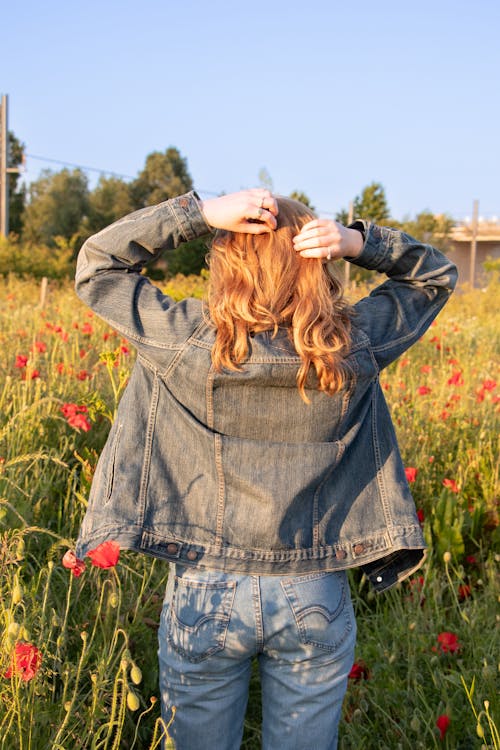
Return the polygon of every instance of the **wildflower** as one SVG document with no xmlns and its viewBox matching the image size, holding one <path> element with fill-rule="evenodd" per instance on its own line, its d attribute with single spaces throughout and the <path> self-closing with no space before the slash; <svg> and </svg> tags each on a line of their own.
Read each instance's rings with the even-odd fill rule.
<svg viewBox="0 0 500 750">
<path fill-rule="evenodd" d="M 418 519 L 421 524 L 423 523 L 425 519 L 425 515 L 423 509 L 418 509 L 417 511 L 417 515 Z"/>
<path fill-rule="evenodd" d="M 445 478 L 442 482 L 443 486 L 449 489 L 454 493 L 457 494 L 459 493 L 459 489 L 457 484 L 455 480 L 453 479 Z"/>
<path fill-rule="evenodd" d="M 355 681 L 365 680 L 370 678 L 370 672 L 368 668 L 364 662 L 360 660 L 360 661 L 354 663 L 349 673 L 348 678 Z"/>
<path fill-rule="evenodd" d="M 24 355 L 16 355 L 15 367 L 18 368 L 22 368 L 26 367 L 28 359 L 28 357 Z"/>
<path fill-rule="evenodd" d="M 40 650 L 32 644 L 28 643 L 16 642 L 10 666 L 3 676 L 6 678 L 11 678 L 13 674 L 17 674 L 25 682 L 31 680 L 36 674 L 40 666 L 42 658 L 42 654 Z"/>
<path fill-rule="evenodd" d="M 90 558 L 93 565 L 102 568 L 114 567 L 118 562 L 120 551 L 120 547 L 118 543 L 114 541 L 105 541 L 86 554 Z"/>
<path fill-rule="evenodd" d="M 409 483 L 412 483 L 416 481 L 417 474 L 418 472 L 416 468 L 412 467 L 407 467 L 406 466 L 405 471 L 406 478 Z"/>
<path fill-rule="evenodd" d="M 125 345 L 121 345 L 120 348 L 120 352 L 125 355 L 129 354 L 130 353 L 130 349 Z"/>
<path fill-rule="evenodd" d="M 444 714 L 437 717 L 436 725 L 439 730 L 440 734 L 440 739 L 443 740 L 448 729 L 450 722 L 450 718 Z"/>
<path fill-rule="evenodd" d="M 463 379 L 462 372 L 459 370 L 454 372 L 447 382 L 448 385 L 463 385 L 464 381 Z"/>
<path fill-rule="evenodd" d="M 67 420 L 68 424 L 76 429 L 80 429 L 86 432 L 91 429 L 91 423 L 85 415 L 88 411 L 87 407 L 84 405 L 80 405 L 72 403 L 66 403 L 60 408 Z"/>
<path fill-rule="evenodd" d="M 81 331 L 83 334 L 90 335 L 93 333 L 93 327 L 91 323 L 85 322 L 82 326 Z"/>
<path fill-rule="evenodd" d="M 477 560 L 475 556 L 473 555 L 467 555 L 465 559 L 466 563 L 470 565 L 477 565 Z"/>
<path fill-rule="evenodd" d="M 439 645 L 443 653 L 455 653 L 459 651 L 461 647 L 459 643 L 458 638 L 453 632 L 444 631 L 438 634 L 437 639 Z"/>
<path fill-rule="evenodd" d="M 66 568 L 72 571 L 72 572 L 75 577 L 79 577 L 83 573 L 85 569 L 85 565 L 84 561 L 76 557 L 75 553 L 71 550 L 67 550 L 62 559 L 62 565 Z"/>
<path fill-rule="evenodd" d="M 420 369 L 420 372 L 424 374 L 429 374 L 432 370 L 432 366 L 428 364 L 424 365 L 422 365 Z"/>
<path fill-rule="evenodd" d="M 81 370 L 76 374 L 76 378 L 82 381 L 87 380 L 85 379 L 90 379 L 91 377 L 90 373 L 87 370 L 83 369 L 85 370 Z"/>
<path fill-rule="evenodd" d="M 458 595 L 459 601 L 463 601 L 467 598 L 471 596 L 471 587 L 467 584 L 460 584 L 458 587 Z"/>
<path fill-rule="evenodd" d="M 496 381 L 492 380 L 484 380 L 482 386 L 483 389 L 487 391 L 491 391 L 495 389 L 497 384 Z"/>
<path fill-rule="evenodd" d="M 422 385 L 418 387 L 417 390 L 418 395 L 426 395 L 430 393 L 431 393 L 431 388 L 427 386 L 423 385 Z"/>
<path fill-rule="evenodd" d="M 36 352 L 42 353 L 46 352 L 47 348 L 46 344 L 44 342 L 40 341 L 35 341 L 33 347 L 33 351 L 38 351 Z"/>
<path fill-rule="evenodd" d="M 22 377 L 22 380 L 27 380 L 28 378 L 28 374 L 31 380 L 36 379 L 40 377 L 40 372 L 36 369 L 31 369 L 33 370 L 28 370 L 28 372 L 23 373 L 21 377 Z"/>
<path fill-rule="evenodd" d="M 450 411 L 449 413 L 446 409 L 442 411 L 439 416 L 442 421 L 446 421 L 450 415 Z"/>
</svg>

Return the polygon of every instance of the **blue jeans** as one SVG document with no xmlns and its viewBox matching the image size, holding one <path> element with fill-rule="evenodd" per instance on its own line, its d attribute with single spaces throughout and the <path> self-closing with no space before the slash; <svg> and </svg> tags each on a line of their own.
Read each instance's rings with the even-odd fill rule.
<svg viewBox="0 0 500 750">
<path fill-rule="evenodd" d="M 168 724 L 175 706 L 175 716 L 168 730 L 177 750 L 239 750 L 241 742 L 253 656 L 258 657 L 262 696 L 262 750 L 335 750 L 342 704 L 354 655 L 356 627 L 346 572 L 323 572 L 291 577 L 251 576 L 171 566 L 159 630 L 160 687 L 163 719 Z"/>
</svg>

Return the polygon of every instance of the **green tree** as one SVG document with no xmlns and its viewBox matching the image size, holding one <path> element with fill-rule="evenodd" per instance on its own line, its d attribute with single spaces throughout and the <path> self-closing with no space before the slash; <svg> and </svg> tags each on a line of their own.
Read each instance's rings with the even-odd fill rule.
<svg viewBox="0 0 500 750">
<path fill-rule="evenodd" d="M 87 238 L 122 217 L 133 211 L 134 207 L 130 186 L 121 179 L 114 177 L 101 177 L 96 187 L 89 195 L 88 215 L 84 217 L 81 227 L 81 234 L 83 238 Z"/>
<path fill-rule="evenodd" d="M 316 209 L 311 203 L 309 197 L 302 191 L 295 190 L 291 192 L 289 197 L 293 199 L 302 203 L 313 211 Z"/>
<path fill-rule="evenodd" d="M 187 161 L 175 147 L 169 147 L 164 153 L 156 151 L 148 155 L 143 169 L 135 180 L 131 183 L 130 188 L 134 209 L 156 204 L 189 191 L 193 188 L 193 182 L 188 170 Z"/>
<path fill-rule="evenodd" d="M 390 215 L 384 188 L 380 183 L 374 182 L 363 189 L 362 193 L 354 199 L 354 219 L 358 218 L 367 219 L 379 224 L 386 223 Z"/>
<path fill-rule="evenodd" d="M 12 172 L 8 174 L 9 190 L 9 231 L 18 235 L 22 233 L 23 217 L 26 199 L 26 187 L 22 182 L 19 186 L 20 172 Z M 23 164 L 24 160 L 25 144 L 20 142 L 13 132 L 9 131 L 7 149 L 8 149 L 7 160 L 8 167 L 13 168 L 18 168 Z"/>
<path fill-rule="evenodd" d="M 57 245 L 57 237 L 62 238 L 73 247 L 77 246 L 81 240 L 80 228 L 84 219 L 88 214 L 89 206 L 89 197 L 87 179 L 83 172 L 78 169 L 71 170 L 65 169 L 53 174 L 50 170 L 44 170 L 41 177 L 30 185 L 29 194 L 29 200 L 24 213 L 23 239 L 35 243 L 40 243 L 53 247 Z"/>
</svg>

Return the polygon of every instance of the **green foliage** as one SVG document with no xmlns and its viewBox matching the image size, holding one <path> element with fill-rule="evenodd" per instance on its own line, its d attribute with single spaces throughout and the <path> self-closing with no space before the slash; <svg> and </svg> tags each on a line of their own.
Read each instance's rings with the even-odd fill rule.
<svg viewBox="0 0 500 750">
<path fill-rule="evenodd" d="M 24 213 L 24 220 L 23 239 L 30 243 L 37 243 L 52 247 L 56 246 L 55 237 L 59 236 L 76 245 L 80 243 L 80 227 L 89 209 L 89 199 L 87 179 L 81 170 L 75 169 L 71 171 L 65 169 L 53 174 L 49 169 L 43 172 L 41 178 L 30 185 L 30 199 Z"/>
<path fill-rule="evenodd" d="M 354 199 L 354 219 L 359 218 L 369 220 L 382 225 L 387 222 L 390 214 L 383 186 L 380 183 L 374 182 L 363 189 L 362 193 Z"/>
<path fill-rule="evenodd" d="M 189 191 L 193 186 L 192 179 L 188 170 L 187 161 L 174 146 L 163 152 L 154 151 L 146 157 L 145 166 L 136 179 L 131 183 L 130 188 L 134 208 L 139 208 L 156 204 Z"/>
<path fill-rule="evenodd" d="M 315 208 L 312 204 L 307 194 L 301 191 L 295 190 L 291 192 L 289 197 L 304 204 L 314 212 Z"/>
<path fill-rule="evenodd" d="M 133 211 L 135 207 L 133 203 L 130 186 L 121 179 L 114 177 L 101 177 L 96 187 L 89 195 L 88 215 L 84 216 L 80 229 L 80 233 L 84 239 L 88 237 Z"/>
<path fill-rule="evenodd" d="M 24 207 L 26 200 L 26 189 L 23 183 L 19 186 L 20 172 L 12 172 L 8 174 L 9 192 L 9 232 L 19 235 L 22 231 Z M 24 159 L 25 145 L 15 136 L 13 132 L 8 131 L 8 146 L 7 161 L 8 167 L 19 168 L 22 164 Z"/>
<path fill-rule="evenodd" d="M 45 277 L 53 279 L 66 279 L 74 276 L 73 247 L 62 237 L 54 238 L 55 248 L 42 245 L 34 245 L 19 241 L 15 236 L 11 235 L 7 239 L 0 236 L 0 276 L 7 276 L 11 274 L 21 277 L 32 277 L 38 279 Z"/>
</svg>

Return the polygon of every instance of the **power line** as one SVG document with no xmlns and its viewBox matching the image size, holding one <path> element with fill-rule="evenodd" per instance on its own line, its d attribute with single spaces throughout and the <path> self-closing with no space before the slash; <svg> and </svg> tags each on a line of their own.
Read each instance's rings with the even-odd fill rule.
<svg viewBox="0 0 500 750">
<path fill-rule="evenodd" d="M 98 173 L 102 175 L 110 175 L 118 178 L 132 180 L 137 178 L 127 175 L 115 172 L 110 170 L 78 164 L 56 159 L 27 153 L 25 157 L 49 163 L 52 163 L 85 171 L 89 171 Z M 217 197 L 224 193 L 224 191 L 218 191 L 209 190 L 197 187 L 196 191 L 204 195 Z M 334 212 L 317 209 L 317 212 L 323 215 L 335 216 Z"/>
<path fill-rule="evenodd" d="M 88 166 L 77 164 L 42 156 L 30 154 L 26 154 L 25 157 L 45 162 L 52 163 L 88 171 L 96 172 L 102 174 L 107 174 L 124 179 L 135 179 L 135 177 L 114 172 L 110 170 Z"/>
</svg>

